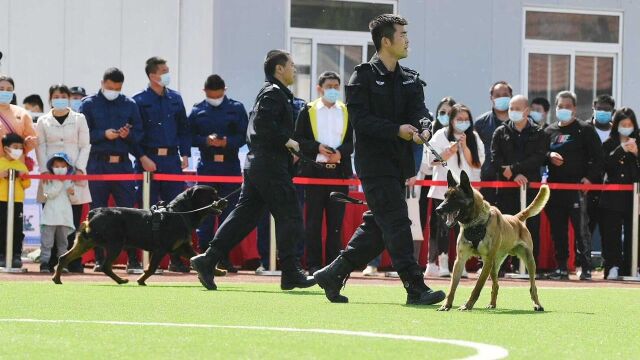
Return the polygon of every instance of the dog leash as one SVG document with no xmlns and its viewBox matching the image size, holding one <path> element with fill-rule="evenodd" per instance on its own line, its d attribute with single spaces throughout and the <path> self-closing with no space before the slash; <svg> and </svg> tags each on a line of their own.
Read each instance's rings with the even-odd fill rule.
<svg viewBox="0 0 640 360">
<path fill-rule="evenodd" d="M 305 155 L 300 151 L 298 151 L 292 148 L 288 148 L 289 151 L 294 155 L 304 162 L 306 162 L 311 164 L 317 168 L 324 168 L 324 166 L 320 163 L 310 158 Z"/>
<path fill-rule="evenodd" d="M 338 192 L 331 192 L 329 196 L 330 200 L 338 202 L 354 204 L 359 205 L 367 205 L 366 201 L 361 200 L 350 197 L 342 193 Z"/>
<path fill-rule="evenodd" d="M 428 141 L 421 133 L 417 133 L 417 135 L 434 157 L 435 160 L 441 164 L 444 168 L 448 168 L 447 163 L 435 149 L 430 145 Z M 431 133 L 432 122 L 428 118 L 424 117 L 419 121 L 423 130 L 427 130 Z"/>
<path fill-rule="evenodd" d="M 211 204 L 205 206 L 198 209 L 187 211 L 182 212 L 172 211 L 162 212 L 165 214 L 169 214 L 182 215 L 189 214 L 201 211 L 213 207 L 217 205 L 219 201 L 224 200 L 226 200 L 233 195 L 239 192 L 242 188 L 240 187 L 230 193 L 226 196 L 215 201 Z M 155 210 L 152 206 L 151 212 L 157 212 L 158 206 L 157 208 L 154 204 Z M 166 209 L 166 207 L 163 208 Z"/>
</svg>

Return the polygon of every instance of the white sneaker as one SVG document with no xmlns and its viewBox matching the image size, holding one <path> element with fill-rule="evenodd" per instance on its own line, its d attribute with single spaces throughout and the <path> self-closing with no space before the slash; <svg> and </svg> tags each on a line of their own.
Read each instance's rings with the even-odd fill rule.
<svg viewBox="0 0 640 360">
<path fill-rule="evenodd" d="M 259 275 L 265 272 L 266 271 L 265 267 L 261 264 L 255 271 L 255 274 L 258 275 Z"/>
<path fill-rule="evenodd" d="M 365 276 L 369 277 L 374 276 L 378 276 L 379 274 L 377 270 L 377 267 L 373 266 L 368 266 L 363 270 L 362 275 Z"/>
<path fill-rule="evenodd" d="M 619 269 L 617 266 L 610 268 L 608 275 L 606 279 L 609 280 L 618 280 L 619 274 Z"/>
<path fill-rule="evenodd" d="M 400 278 L 399 274 L 397 272 L 393 271 L 388 271 L 390 272 L 385 272 L 384 276 L 390 278 Z"/>
<path fill-rule="evenodd" d="M 443 253 L 442 254 L 438 256 L 439 268 L 439 272 L 438 276 L 441 277 L 449 277 L 450 275 L 448 258 L 448 254 Z"/>
<path fill-rule="evenodd" d="M 435 263 L 428 263 L 427 266 L 425 273 L 425 277 L 438 277 L 439 275 L 439 268 L 437 264 Z"/>
</svg>

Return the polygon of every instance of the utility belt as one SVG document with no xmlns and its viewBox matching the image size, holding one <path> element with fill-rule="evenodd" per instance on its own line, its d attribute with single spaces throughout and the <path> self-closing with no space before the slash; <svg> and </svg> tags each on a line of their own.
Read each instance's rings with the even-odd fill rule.
<svg viewBox="0 0 640 360">
<path fill-rule="evenodd" d="M 129 162 L 130 161 L 128 155 L 129 154 L 115 153 L 94 153 L 90 155 L 90 157 L 99 161 L 105 162 L 111 164 L 116 164 L 120 163 Z"/>
<path fill-rule="evenodd" d="M 201 151 L 200 156 L 201 161 L 205 163 L 220 163 L 238 161 L 238 153 L 234 151 L 217 152 L 210 150 L 206 151 Z"/>
<path fill-rule="evenodd" d="M 177 155 L 178 153 L 177 147 L 147 147 L 149 148 L 145 148 L 145 153 L 148 155 L 153 155 L 163 157 Z"/>
</svg>

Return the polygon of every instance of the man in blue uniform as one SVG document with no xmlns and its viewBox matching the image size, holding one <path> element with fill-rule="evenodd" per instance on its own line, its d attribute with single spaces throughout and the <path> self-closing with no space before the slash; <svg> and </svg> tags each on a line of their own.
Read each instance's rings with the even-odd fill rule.
<svg viewBox="0 0 640 360">
<path fill-rule="evenodd" d="M 218 75 L 214 74 L 208 77 L 203 88 L 207 98 L 194 106 L 189 116 L 189 121 L 192 137 L 192 144 L 200 149 L 200 158 L 197 168 L 198 175 L 234 176 L 241 176 L 240 162 L 238 156 L 239 149 L 246 144 L 246 134 L 248 122 L 247 114 L 243 104 L 230 98 L 225 95 L 226 88 L 224 80 Z M 201 251 L 203 252 L 207 249 L 214 234 L 214 216 L 209 216 L 203 223 L 197 231 Z M 220 197 L 225 197 L 240 187 L 239 184 L 229 183 L 203 183 L 216 188 Z M 219 216 L 218 220 L 220 225 L 236 205 L 238 198 L 237 192 L 228 199 L 228 205 Z M 231 272 L 237 272 L 237 270 L 229 261 L 227 257 L 219 262 L 219 268 L 224 268 Z"/>
<path fill-rule="evenodd" d="M 140 144 L 140 151 L 142 155 L 136 163 L 136 171 L 141 172 L 146 171 L 167 174 L 182 174 L 182 170 L 188 166 L 188 160 L 190 156 L 191 138 L 189 126 L 183 101 L 179 93 L 168 88 L 170 81 L 169 67 L 164 59 L 157 57 L 152 57 L 146 61 L 145 71 L 149 80 L 149 86 L 144 90 L 132 96 L 139 108 L 143 126 L 143 135 Z M 151 185 L 151 204 L 156 203 L 159 199 L 168 203 L 184 190 L 185 184 L 181 182 L 157 182 L 153 181 Z M 188 272 L 189 268 L 182 263 L 176 254 L 171 259 L 170 270 L 175 271 Z M 141 193 L 142 187 L 138 188 L 138 199 L 142 198 Z"/>
<path fill-rule="evenodd" d="M 122 86 L 124 81 L 124 75 L 118 68 L 109 68 L 104 72 L 101 91 L 83 99 L 78 111 L 85 115 L 90 132 L 91 147 L 87 169 L 87 174 L 130 174 L 134 172 L 129 156 L 131 154 L 138 159 L 140 155 L 138 144 L 142 136 L 142 127 L 139 110 L 135 102 L 121 93 Z M 92 199 L 91 208 L 108 207 L 109 196 L 113 196 L 117 206 L 124 207 L 133 207 L 135 202 L 135 183 L 131 181 L 90 181 L 89 186 Z M 129 249 L 128 254 L 129 258 L 127 270 L 142 270 L 140 264 L 136 257 L 135 249 Z M 104 260 L 104 249 L 95 247 L 96 265 L 93 271 L 100 271 Z M 110 257 L 115 257 L 119 254 L 106 254 Z"/>
</svg>

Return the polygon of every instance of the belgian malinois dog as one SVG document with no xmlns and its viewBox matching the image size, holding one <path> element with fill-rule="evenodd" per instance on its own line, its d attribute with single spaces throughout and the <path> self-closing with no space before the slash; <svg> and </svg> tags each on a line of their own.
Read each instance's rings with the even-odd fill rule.
<svg viewBox="0 0 640 360">
<path fill-rule="evenodd" d="M 498 291 L 498 272 L 502 263 L 508 255 L 516 256 L 525 263 L 530 278 L 530 293 L 534 306 L 534 311 L 545 311 L 539 301 L 535 284 L 536 268 L 531 235 L 524 222 L 528 218 L 539 214 L 546 204 L 549 198 L 550 192 L 547 185 L 542 186 L 534 200 L 527 208 L 515 215 L 504 215 L 495 207 L 490 205 L 483 197 L 480 192 L 472 188 L 467 175 L 463 170 L 460 177 L 460 184 L 456 182 L 450 170 L 447 175 L 448 187 L 444 201 L 435 211 L 445 219 L 447 226 L 452 227 L 457 221 L 460 225 L 460 233 L 457 240 L 457 253 L 450 285 L 445 304 L 440 307 L 438 311 L 448 311 L 452 306 L 456 290 L 466 261 L 472 256 L 478 256 L 482 258 L 484 265 L 469 299 L 458 310 L 472 310 L 488 277 L 491 276 L 492 282 L 491 300 L 487 308 L 495 308 Z"/>
</svg>

